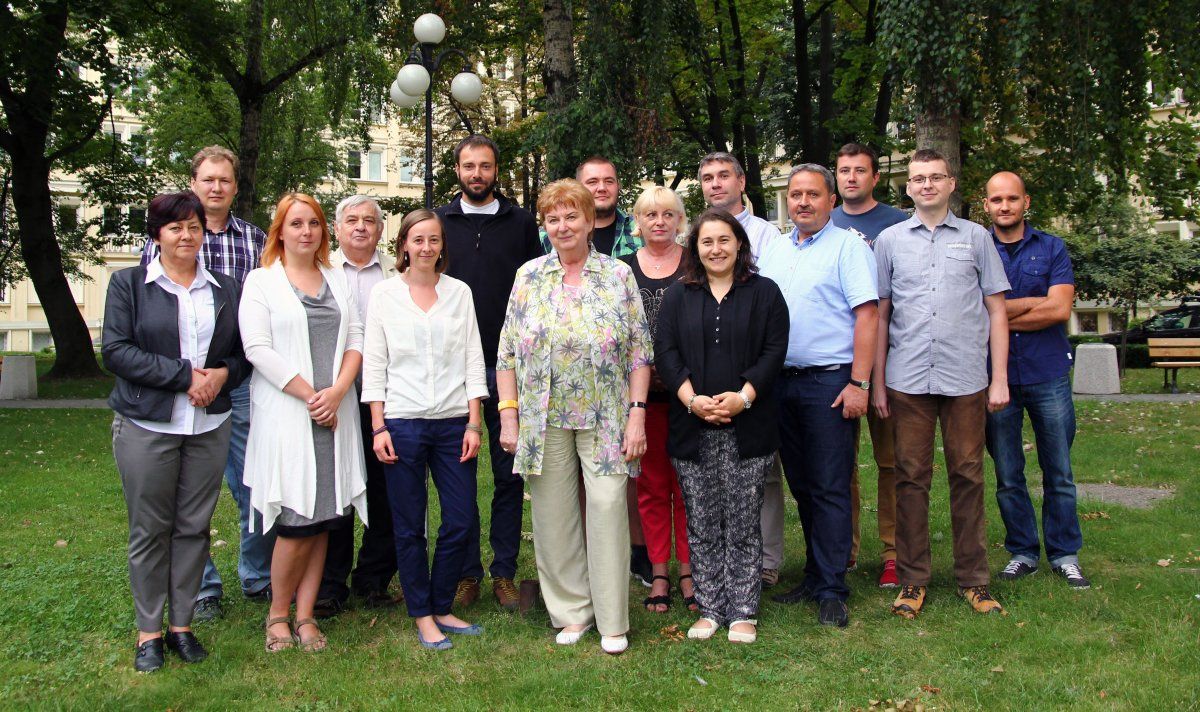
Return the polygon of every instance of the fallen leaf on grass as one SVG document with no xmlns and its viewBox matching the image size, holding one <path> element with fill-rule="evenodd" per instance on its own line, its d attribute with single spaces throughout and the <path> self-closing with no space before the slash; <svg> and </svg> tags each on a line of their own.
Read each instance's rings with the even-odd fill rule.
<svg viewBox="0 0 1200 712">
<path fill-rule="evenodd" d="M 59 548 L 64 548 L 68 546 L 68 541 L 63 539 L 59 539 L 55 542 L 54 547 Z"/>
<path fill-rule="evenodd" d="M 1108 513 L 1103 511 L 1095 511 L 1081 514 L 1080 519 L 1084 521 L 1088 521 L 1100 519 L 1108 520 L 1110 517 Z"/>
<path fill-rule="evenodd" d="M 522 540 L 533 542 L 533 532 L 522 532 L 521 536 Z"/>
<path fill-rule="evenodd" d="M 1136 584 L 1135 589 L 1136 590 L 1138 590 L 1142 588 L 1142 584 L 1140 582 Z"/>
<path fill-rule="evenodd" d="M 1099 694 L 1100 699 L 1106 699 L 1107 695 L 1106 691 L 1102 690 L 1101 690 Z"/>
<path fill-rule="evenodd" d="M 939 694 L 942 689 L 926 684 L 921 685 L 921 689 L 925 692 L 932 694 Z"/>
<path fill-rule="evenodd" d="M 1020 622 L 1019 622 L 1015 625 L 1019 628 L 1023 628 L 1026 624 L 1025 620 Z"/>
<path fill-rule="evenodd" d="M 1157 566 L 1162 567 L 1168 567 L 1172 564 L 1172 560 L 1168 558 L 1169 559 L 1160 559 L 1156 562 Z"/>
<path fill-rule="evenodd" d="M 685 638 L 685 633 L 681 630 L 677 624 L 673 624 L 660 629 L 660 635 L 670 640 L 680 641 Z"/>
<path fill-rule="evenodd" d="M 373 617 L 370 621 L 368 625 L 369 628 L 373 628 L 376 624 L 378 617 Z"/>
<path fill-rule="evenodd" d="M 994 673 L 1004 673 L 1005 671 L 1003 667 L 999 665 L 998 665 L 994 667 L 989 670 Z"/>
<path fill-rule="evenodd" d="M 227 542 L 224 540 L 217 540 L 212 543 L 212 547 L 217 548 L 223 547 L 227 545 Z"/>
</svg>

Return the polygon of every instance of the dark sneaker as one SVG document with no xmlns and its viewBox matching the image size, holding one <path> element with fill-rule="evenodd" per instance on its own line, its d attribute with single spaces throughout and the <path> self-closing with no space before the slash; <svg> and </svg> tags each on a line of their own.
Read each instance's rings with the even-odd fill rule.
<svg viewBox="0 0 1200 712">
<path fill-rule="evenodd" d="M 144 642 L 137 647 L 135 657 L 134 664 L 136 672 L 153 672 L 161 668 L 165 662 L 163 638 L 159 637 Z"/>
<path fill-rule="evenodd" d="M 215 596 L 206 596 L 196 601 L 194 609 L 192 621 L 195 623 L 200 623 L 209 622 L 223 617 L 223 610 L 220 597 Z"/>
<path fill-rule="evenodd" d="M 814 601 L 815 597 L 813 586 L 806 578 L 799 585 L 784 593 L 772 596 L 772 600 L 778 603 L 791 604 Z"/>
<path fill-rule="evenodd" d="M 464 577 L 458 582 L 454 599 L 453 604 L 460 607 L 468 607 L 474 604 L 480 598 L 480 586 L 479 579 L 472 577 Z"/>
<path fill-rule="evenodd" d="M 203 661 L 208 657 L 208 653 L 190 630 L 185 632 L 168 632 L 165 637 L 166 647 L 176 653 L 185 663 L 194 663 Z"/>
<path fill-rule="evenodd" d="M 257 591 L 249 593 L 244 593 L 245 598 L 252 601 L 265 602 L 270 603 L 272 597 L 270 584 Z"/>
<path fill-rule="evenodd" d="M 492 589 L 498 604 L 503 608 L 510 611 L 517 610 L 520 604 L 520 594 L 512 578 L 494 577 Z"/>
<path fill-rule="evenodd" d="M 966 599 L 977 613 L 985 614 L 998 613 L 1003 613 L 1003 608 L 990 594 L 986 585 L 959 588 L 959 595 Z"/>
<path fill-rule="evenodd" d="M 907 619 L 915 619 L 923 606 L 926 595 L 926 586 L 904 585 L 892 607 L 893 613 Z"/>
<path fill-rule="evenodd" d="M 647 547 L 635 545 L 631 547 L 630 572 L 632 577 L 644 586 L 648 588 L 652 587 L 653 575 L 653 568 L 648 556 Z"/>
<path fill-rule="evenodd" d="M 998 574 L 998 578 L 1009 581 L 1014 581 L 1020 579 L 1037 572 L 1038 567 L 1013 558 Z"/>
<path fill-rule="evenodd" d="M 761 573 L 762 589 L 768 589 L 779 583 L 779 571 L 776 569 L 764 568 Z"/>
<path fill-rule="evenodd" d="M 1054 573 L 1065 579 L 1067 583 L 1071 588 L 1080 589 L 1090 589 L 1090 581 L 1082 573 L 1080 566 L 1077 564 L 1065 564 L 1053 568 Z"/>
<path fill-rule="evenodd" d="M 820 602 L 818 617 L 818 622 L 822 625 L 827 626 L 846 627 L 849 622 L 848 608 L 844 602 L 836 599 L 825 599 Z"/>
<path fill-rule="evenodd" d="M 313 612 L 314 617 L 322 620 L 331 618 L 336 616 L 342 612 L 344 608 L 344 604 L 335 598 L 320 598 L 314 603 Z"/>
</svg>

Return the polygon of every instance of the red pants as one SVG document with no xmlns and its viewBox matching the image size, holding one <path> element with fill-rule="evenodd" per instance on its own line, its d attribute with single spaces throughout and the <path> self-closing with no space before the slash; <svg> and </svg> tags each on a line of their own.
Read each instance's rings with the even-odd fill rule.
<svg viewBox="0 0 1200 712">
<path fill-rule="evenodd" d="M 651 402 L 647 406 L 646 425 L 647 450 L 641 459 L 641 474 L 636 480 L 639 512 L 646 543 L 648 556 L 652 564 L 669 563 L 671 551 L 671 535 L 674 528 L 676 560 L 681 563 L 690 563 L 684 502 L 677 476 L 667 453 L 668 423 L 668 404 Z"/>
</svg>

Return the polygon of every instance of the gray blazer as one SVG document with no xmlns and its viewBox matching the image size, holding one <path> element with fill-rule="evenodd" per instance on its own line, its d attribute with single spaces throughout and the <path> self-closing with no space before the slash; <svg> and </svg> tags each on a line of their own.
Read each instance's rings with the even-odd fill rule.
<svg viewBox="0 0 1200 712">
<path fill-rule="evenodd" d="M 116 272 L 111 278 L 107 293 L 103 326 L 102 353 L 104 366 L 117 377 L 108 401 L 109 407 L 126 417 L 161 422 L 170 420 L 175 395 L 190 388 L 193 365 L 180 357 L 177 299 L 155 283 L 146 283 L 146 266 L 138 266 Z M 221 391 L 205 411 L 211 415 L 231 410 L 230 392 L 250 375 L 252 368 L 244 355 L 238 325 L 238 314 L 241 286 L 234 278 L 217 272 L 210 272 L 221 287 L 214 290 L 215 325 L 204 368 L 227 367 L 230 374 Z"/>
</svg>

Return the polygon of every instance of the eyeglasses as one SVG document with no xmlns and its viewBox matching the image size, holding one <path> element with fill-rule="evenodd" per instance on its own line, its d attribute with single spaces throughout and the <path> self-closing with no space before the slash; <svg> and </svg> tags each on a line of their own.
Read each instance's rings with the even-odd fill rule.
<svg viewBox="0 0 1200 712">
<path fill-rule="evenodd" d="M 939 185 L 946 181 L 949 176 L 945 174 L 933 174 L 928 176 L 915 176 L 908 179 L 908 183 L 912 185 L 919 186 L 925 185 L 927 181 L 933 185 Z"/>
</svg>

